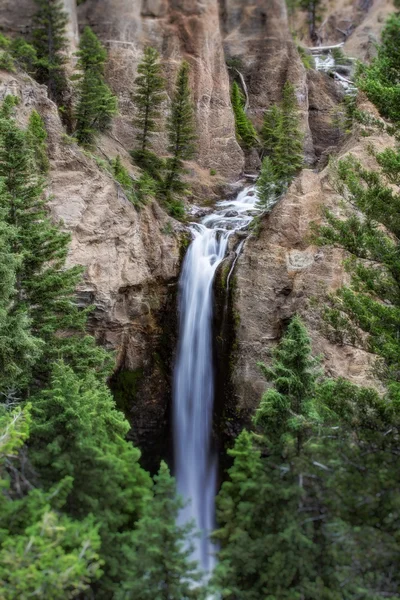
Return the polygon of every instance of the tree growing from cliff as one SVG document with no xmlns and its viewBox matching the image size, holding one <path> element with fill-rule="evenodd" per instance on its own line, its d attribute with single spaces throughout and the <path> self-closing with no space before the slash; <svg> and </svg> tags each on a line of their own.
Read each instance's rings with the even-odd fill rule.
<svg viewBox="0 0 400 600">
<path fill-rule="evenodd" d="M 299 0 L 299 4 L 301 8 L 307 12 L 308 16 L 309 32 L 311 40 L 314 42 L 318 41 L 317 29 L 317 25 L 321 17 L 321 12 L 322 0 Z"/>
<path fill-rule="evenodd" d="M 127 571 L 126 583 L 118 596 L 118 600 L 162 600 L 166 598 L 170 600 L 187 600 L 205 598 L 203 590 L 197 587 L 193 587 L 193 583 L 200 580 L 200 574 L 197 570 L 197 565 L 191 558 L 192 547 L 189 540 L 194 531 L 191 524 L 184 526 L 177 524 L 178 514 L 183 505 L 181 499 L 177 497 L 175 483 L 166 464 L 162 462 L 158 473 L 155 477 L 154 494 L 152 501 L 147 503 L 142 517 L 138 523 L 133 535 L 130 547 L 125 548 L 127 553 L 125 567 Z"/>
<path fill-rule="evenodd" d="M 148 171 L 153 175 L 157 175 L 160 169 L 160 161 L 155 154 L 151 152 L 151 135 L 159 129 L 160 113 L 160 108 L 165 96 L 164 90 L 165 84 L 163 79 L 159 53 L 153 47 L 145 47 L 143 59 L 138 66 L 138 75 L 135 81 L 135 91 L 133 98 L 137 113 L 133 123 L 138 132 L 137 144 L 137 148 L 132 151 L 132 157 L 137 164 Z"/>
<path fill-rule="evenodd" d="M 265 113 L 261 136 L 263 151 L 269 159 L 265 164 L 264 172 L 268 166 L 268 177 L 271 178 L 271 169 L 273 168 L 272 182 L 277 184 L 281 191 L 290 184 L 293 178 L 301 169 L 303 165 L 303 136 L 300 127 L 297 102 L 293 85 L 288 82 L 284 85 L 282 103 L 274 105 Z"/>
<path fill-rule="evenodd" d="M 284 87 L 283 92 L 283 99 L 281 104 L 282 116 L 280 124 L 278 128 L 278 139 L 273 152 L 273 157 L 278 175 L 282 180 L 288 184 L 292 179 L 301 169 L 303 165 L 303 135 L 300 130 L 298 107 L 294 87 L 291 83 L 287 82 Z"/>
<path fill-rule="evenodd" d="M 398 127 L 400 123 L 400 53 L 399 49 L 400 45 L 400 14 L 395 14 L 390 16 L 385 25 L 382 35 L 382 42 L 378 48 L 378 53 L 377 57 L 373 59 L 370 65 L 366 66 L 359 65 L 357 84 L 361 90 L 365 92 L 370 100 L 376 105 L 383 117 L 390 119 Z"/>
<path fill-rule="evenodd" d="M 62 0 L 35 0 L 37 7 L 37 11 L 33 19 L 33 45 L 36 51 L 37 56 L 36 67 L 36 77 L 39 82 L 48 86 L 49 97 L 61 107 L 65 103 L 68 87 L 65 69 L 66 55 L 68 48 L 68 43 L 66 33 L 66 28 L 68 20 L 67 14 L 64 10 Z"/>
<path fill-rule="evenodd" d="M 164 183 L 164 193 L 167 197 L 174 192 L 182 192 L 185 188 L 182 178 L 184 171 L 184 161 L 192 159 L 195 156 L 196 148 L 195 142 L 196 138 L 196 132 L 193 103 L 192 102 L 189 81 L 190 66 L 187 62 L 183 62 L 178 72 L 171 108 L 167 124 L 169 143 L 168 150 L 173 156 L 167 159 L 167 171 Z"/>
<path fill-rule="evenodd" d="M 76 125 L 76 138 L 80 144 L 87 146 L 92 144 L 97 133 L 105 131 L 110 127 L 112 118 L 117 113 L 117 100 L 104 80 L 104 68 L 107 57 L 106 51 L 94 33 L 89 27 L 85 27 L 84 31 L 81 37 L 78 54 L 78 69 L 82 72 L 77 76 L 78 82 L 77 88 L 78 100 L 75 113 Z"/>
<path fill-rule="evenodd" d="M 274 205 L 279 196 L 284 190 L 282 183 L 279 178 L 273 162 L 270 157 L 266 156 L 263 160 L 261 167 L 260 174 L 257 180 L 256 185 L 258 200 L 258 207 L 268 212 Z"/>
<path fill-rule="evenodd" d="M 249 149 L 253 147 L 257 144 L 257 134 L 254 127 L 246 114 L 244 106 L 245 106 L 243 95 L 237 82 L 235 80 L 232 85 L 231 96 L 232 107 L 235 119 L 236 135 L 238 140 L 245 148 Z"/>
<path fill-rule="evenodd" d="M 96 347 L 93 338 L 82 335 L 87 318 L 87 312 L 78 308 L 75 298 L 75 289 L 82 273 L 81 267 L 65 268 L 70 237 L 51 222 L 46 208 L 44 192 L 44 181 L 39 173 L 29 133 L 19 128 L 13 115 L 15 98 L 8 96 L 0 109 L 0 176 L 3 182 L 3 191 L 0 195 L 0 207 L 4 212 L 4 219 L 13 229 L 15 233 L 11 247 L 12 253 L 18 257 L 15 286 L 14 311 L 28 314 L 33 335 L 45 342 L 43 360 L 35 364 L 36 376 L 40 378 L 49 371 L 49 365 L 55 357 L 63 357 L 78 369 L 91 367 L 104 374 L 109 365 L 109 359 L 104 351 Z M 69 336 L 57 335 L 61 331 L 69 331 Z"/>
</svg>

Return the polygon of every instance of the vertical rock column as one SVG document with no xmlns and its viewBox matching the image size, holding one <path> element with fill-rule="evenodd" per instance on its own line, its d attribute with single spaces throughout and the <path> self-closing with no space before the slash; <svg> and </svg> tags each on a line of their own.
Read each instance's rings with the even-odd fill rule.
<svg viewBox="0 0 400 600">
<path fill-rule="evenodd" d="M 192 66 L 192 82 L 198 128 L 198 154 L 196 161 L 201 168 L 214 169 L 221 175 L 233 180 L 239 176 L 243 168 L 243 154 L 236 140 L 234 120 L 230 102 L 229 80 L 226 68 L 220 31 L 218 0 L 143 0 L 137 3 L 130 0 L 104 0 L 100 3 L 95 0 L 86 0 L 80 8 L 80 23 L 88 22 L 110 49 L 110 65 L 109 78 L 115 91 L 119 95 L 121 111 L 124 121 L 118 124 L 118 137 L 126 147 L 132 147 L 134 133 L 131 123 L 134 108 L 130 101 L 130 94 L 143 48 L 147 45 L 152 45 L 158 49 L 165 65 L 169 96 L 171 96 L 176 73 L 182 59 L 186 59 Z M 165 147 L 165 135 L 159 135 L 156 142 L 162 152 Z"/>
</svg>

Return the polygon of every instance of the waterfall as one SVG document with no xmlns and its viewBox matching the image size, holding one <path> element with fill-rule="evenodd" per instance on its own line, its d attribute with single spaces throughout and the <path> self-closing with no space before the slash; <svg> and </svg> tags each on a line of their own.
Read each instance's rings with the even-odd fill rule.
<svg viewBox="0 0 400 600">
<path fill-rule="evenodd" d="M 217 480 L 217 454 L 212 442 L 214 389 L 213 333 L 212 329 L 213 311 L 213 281 L 217 268 L 226 256 L 230 237 L 237 231 L 246 229 L 257 211 L 256 206 L 257 198 L 254 187 L 249 187 L 239 193 L 236 199 L 219 202 L 216 211 L 204 218 L 201 223 L 193 223 L 190 227 L 193 237 L 184 261 L 180 279 L 179 304 L 179 338 L 174 375 L 173 406 L 175 470 L 178 492 L 187 503 L 180 516 L 180 522 L 194 521 L 201 537 L 194 539 L 194 558 L 206 573 L 211 573 L 215 562 L 215 549 L 209 538 L 209 533 L 214 527 L 215 500 Z"/>
</svg>

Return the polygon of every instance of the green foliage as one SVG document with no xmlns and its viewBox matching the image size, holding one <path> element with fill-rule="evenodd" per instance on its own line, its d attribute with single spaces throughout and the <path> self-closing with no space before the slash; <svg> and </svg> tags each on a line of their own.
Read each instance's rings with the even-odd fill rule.
<svg viewBox="0 0 400 600">
<path fill-rule="evenodd" d="M 282 104 L 274 104 L 265 112 L 261 136 L 263 150 L 266 155 L 262 163 L 260 176 L 257 182 L 257 189 L 259 197 L 259 206 L 265 210 L 269 210 L 284 191 L 302 167 L 303 163 L 303 136 L 299 128 L 299 119 L 294 88 L 288 81 L 284 87 Z"/>
<path fill-rule="evenodd" d="M 18 386 L 24 387 L 30 379 L 31 369 L 39 357 L 42 349 L 42 343 L 33 337 L 30 330 L 31 323 L 25 310 L 15 310 L 15 304 L 17 276 L 17 271 L 21 261 L 21 256 L 15 254 L 12 250 L 16 235 L 16 230 L 3 221 L 5 215 L 0 213 L 0 393 L 4 394 Z M 4 189 L 0 187 L 0 199 L 4 193 Z"/>
<path fill-rule="evenodd" d="M 96 135 L 109 129 L 113 117 L 117 112 L 117 100 L 104 80 L 104 65 L 107 58 L 107 53 L 94 33 L 89 27 L 85 27 L 80 42 L 77 67 L 82 72 L 77 76 L 78 82 L 77 86 L 78 100 L 75 113 L 76 125 L 76 137 L 79 143 L 85 146 L 92 146 Z"/>
<path fill-rule="evenodd" d="M 37 56 L 36 71 L 36 77 L 39 82 L 48 86 L 49 97 L 60 106 L 64 104 L 66 92 L 68 88 L 67 79 L 65 70 L 66 54 L 68 47 L 66 32 L 66 27 L 68 20 L 67 14 L 64 10 L 62 0 L 34 0 L 38 8 L 33 20 L 33 45 L 36 51 Z"/>
<path fill-rule="evenodd" d="M 340 598 L 338 582 L 332 570 L 332 553 L 328 534 L 318 517 L 324 509 L 324 503 L 319 494 L 314 458 L 318 450 L 318 434 L 322 421 L 318 408 L 317 396 L 318 362 L 312 358 L 309 338 L 303 324 L 296 316 L 291 322 L 284 337 L 274 353 L 271 367 L 262 366 L 262 370 L 273 386 L 265 392 L 254 420 L 261 433 L 256 436 L 243 431 L 231 453 L 235 461 L 229 472 L 229 480 L 223 484 L 217 503 L 219 528 L 215 535 L 222 545 L 215 573 L 215 584 L 222 589 L 222 598 L 246 600 L 308 598 Z"/>
<path fill-rule="evenodd" d="M 194 117 L 194 110 L 192 102 L 189 81 L 190 66 L 187 62 L 183 62 L 178 72 L 176 83 L 167 125 L 169 143 L 168 150 L 173 156 L 167 159 L 166 170 L 167 171 L 163 187 L 163 191 L 169 203 L 172 207 L 180 203 L 170 199 L 171 193 L 181 193 L 185 191 L 186 187 L 182 180 L 182 175 L 185 171 L 184 166 L 184 161 L 192 159 L 195 155 L 196 147 L 195 148 L 196 132 Z M 177 211 L 173 208 L 169 212 L 171 214 Z"/>
<path fill-rule="evenodd" d="M 354 259 L 347 261 L 347 267 L 353 276 L 351 285 L 342 288 L 333 300 L 334 306 L 352 323 L 368 334 L 367 341 L 369 349 L 383 358 L 388 371 L 386 377 L 397 382 L 400 362 L 400 347 L 398 341 L 398 334 L 400 314 L 400 303 L 397 284 L 400 265 L 398 259 L 398 237 L 400 233 L 399 211 L 400 207 L 400 194 L 387 184 L 392 181 L 398 181 L 398 152 L 387 151 L 377 157 L 382 166 L 382 172 L 369 171 L 351 156 L 339 162 L 335 175 L 339 190 L 349 203 L 358 210 L 358 214 L 351 211 L 344 220 L 326 211 L 327 225 L 319 230 L 320 242 L 337 245 L 347 250 Z"/>
<path fill-rule="evenodd" d="M 303 136 L 299 127 L 299 119 L 297 102 L 293 85 L 288 82 L 284 85 L 283 94 L 283 99 L 281 105 L 282 115 L 278 129 L 278 139 L 273 152 L 272 157 L 276 166 L 278 176 L 284 181 L 289 182 L 301 169 L 303 165 Z"/>
<path fill-rule="evenodd" d="M 164 81 L 158 52 L 153 47 L 146 47 L 144 51 L 143 61 L 138 65 L 138 75 L 135 81 L 135 91 L 133 98 L 137 113 L 133 123 L 138 131 L 138 143 L 139 159 L 142 158 L 141 165 L 139 161 L 139 166 L 143 166 L 143 160 L 146 156 L 146 151 L 151 147 L 150 138 L 153 133 L 159 130 L 160 113 L 159 109 L 165 97 L 164 88 Z"/>
<path fill-rule="evenodd" d="M 37 168 L 43 174 L 47 173 L 49 169 L 49 161 L 47 153 L 47 132 L 41 117 L 37 111 L 33 110 L 30 116 L 27 132 L 27 142 L 33 152 Z"/>
<path fill-rule="evenodd" d="M 91 512 L 100 523 L 101 554 L 105 562 L 105 576 L 102 580 L 101 592 L 105 595 L 115 587 L 120 566 L 122 547 L 125 539 L 129 539 L 135 522 L 140 515 L 149 494 L 150 479 L 138 463 L 140 452 L 124 439 L 130 426 L 115 406 L 111 394 L 104 382 L 99 382 L 95 373 L 90 371 L 78 377 L 69 367 L 62 363 L 55 363 L 50 386 L 34 398 L 32 432 L 30 444 L 32 464 L 40 471 L 42 483 L 48 488 L 66 476 L 73 477 L 73 485 L 66 499 L 65 508 L 71 516 L 82 519 Z"/>
<path fill-rule="evenodd" d="M 16 272 L 14 310 L 28 313 L 33 334 L 46 342 L 42 362 L 37 364 L 37 377 L 48 371 L 49 362 L 56 357 L 63 357 L 79 368 L 89 364 L 103 372 L 106 354 L 96 347 L 91 338 L 73 337 L 74 333 L 82 332 L 86 323 L 87 313 L 78 309 L 75 299 L 75 289 L 81 274 L 81 267 L 66 269 L 65 264 L 70 236 L 62 232 L 51 222 L 45 206 L 44 181 L 37 173 L 36 159 L 31 147 L 32 139 L 32 123 L 29 133 L 20 130 L 12 115 L 14 99 L 7 96 L 0 113 L 0 176 L 4 182 L 0 199 L 0 207 L 4 212 L 5 221 L 16 230 L 12 248 L 13 253 L 20 258 Z M 69 336 L 56 335 L 61 331 L 69 331 Z"/>
<path fill-rule="evenodd" d="M 131 539 L 131 545 L 125 547 L 125 567 L 127 571 L 125 581 L 121 591 L 117 596 L 118 600 L 183 600 L 204 598 L 203 590 L 193 587 L 193 582 L 201 580 L 195 563 L 191 560 L 193 528 L 191 524 L 183 526 L 177 524 L 177 518 L 183 503 L 176 495 L 175 483 L 169 472 L 167 465 L 162 461 L 158 475 L 154 479 L 154 496 L 151 502 L 147 503 L 143 514 Z"/>
<path fill-rule="evenodd" d="M 0 69 L 11 72 L 14 72 L 15 70 L 14 62 L 11 56 L 8 51 L 4 50 L 0 50 Z"/>
<path fill-rule="evenodd" d="M 150 199 L 154 197 L 157 192 L 157 183 L 145 170 L 137 180 L 133 180 L 128 171 L 121 161 L 119 156 L 111 161 L 113 175 L 123 189 L 127 197 L 135 207 L 140 208 L 146 204 Z"/>
<path fill-rule="evenodd" d="M 9 537 L 4 543 L 0 551 L 0 595 L 5 600 L 13 600 L 17 598 L 26 598 L 35 596 L 57 600 L 71 599 L 88 589 L 90 583 L 99 578 L 101 573 L 98 553 L 100 542 L 96 528 L 90 521 L 77 522 L 51 511 L 44 513 L 39 521 L 27 527 L 22 534 Z"/>
<path fill-rule="evenodd" d="M 14 60 L 14 62 L 18 67 L 26 72 L 31 75 L 34 75 L 36 71 L 37 61 L 37 55 L 36 50 L 34 46 L 28 43 L 22 38 L 15 38 L 10 45 L 10 52 Z"/>
<path fill-rule="evenodd" d="M 315 61 L 312 54 L 305 48 L 303 46 L 297 45 L 297 49 L 300 57 L 304 66 L 307 70 L 314 69 L 315 69 Z"/>
<path fill-rule="evenodd" d="M 51 507 L 49 499 L 61 492 L 60 488 L 52 490 L 52 494 L 48 496 L 39 489 L 34 490 L 26 478 L 26 467 L 19 457 L 24 444 L 28 439 L 31 420 L 28 405 L 24 409 L 18 408 L 9 413 L 0 407 L 0 488 L 2 492 L 0 497 L 0 596 L 6 600 L 18 598 L 38 597 L 59 599 L 72 598 L 88 588 L 89 584 L 101 576 L 99 555 L 100 539 L 92 517 L 79 522 L 58 513 Z M 30 488 L 30 493 L 21 499 L 21 490 L 26 487 Z"/>
<path fill-rule="evenodd" d="M 259 177 L 257 180 L 256 185 L 258 200 L 257 206 L 266 212 L 270 211 L 276 202 L 279 196 L 283 191 L 283 187 L 276 172 L 275 167 L 270 157 L 266 156 L 263 160 Z"/>
<path fill-rule="evenodd" d="M 387 21 L 382 34 L 382 40 L 381 44 L 378 48 L 378 55 L 369 66 L 359 65 L 357 80 L 358 87 L 366 93 L 368 97 L 378 108 L 382 116 L 392 120 L 397 126 L 400 122 L 400 45 L 400 14 L 392 14 Z"/>
<path fill-rule="evenodd" d="M 308 598 L 312 600 L 343 600 L 395 598 L 400 588 L 399 577 L 389 566 L 398 560 L 398 493 L 399 479 L 396 458 L 399 447 L 399 404 L 389 402 L 370 389 L 360 388 L 342 380 L 323 379 L 316 359 L 312 358 L 310 340 L 300 319 L 295 316 L 282 340 L 273 353 L 271 366 L 260 365 L 271 386 L 264 394 L 254 420 L 256 433 L 242 432 L 230 453 L 234 461 L 217 499 L 217 515 L 219 526 L 215 536 L 222 546 L 212 583 L 223 599 L 264 600 Z"/>
<path fill-rule="evenodd" d="M 244 108 L 245 104 L 243 95 L 237 82 L 236 81 L 232 83 L 231 98 L 232 106 L 235 119 L 236 135 L 238 140 L 243 146 L 245 148 L 249 149 L 257 145 L 258 141 L 255 129 L 250 120 L 247 116 Z"/>
<path fill-rule="evenodd" d="M 322 0 L 298 0 L 300 8 L 308 12 L 308 16 L 309 30 L 311 41 L 317 41 L 318 39 L 317 33 L 316 31 L 317 25 L 321 18 L 321 14 Z"/>
</svg>

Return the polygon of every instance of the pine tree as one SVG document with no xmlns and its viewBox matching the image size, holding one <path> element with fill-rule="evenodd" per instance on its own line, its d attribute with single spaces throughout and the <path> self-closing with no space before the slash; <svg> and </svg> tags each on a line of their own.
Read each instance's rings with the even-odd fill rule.
<svg viewBox="0 0 400 600">
<path fill-rule="evenodd" d="M 34 155 L 28 140 L 28 134 L 18 127 L 13 114 L 15 99 L 10 96 L 5 99 L 0 112 L 0 176 L 3 181 L 4 193 L 0 194 L 0 209 L 4 209 L 6 222 L 16 229 L 11 251 L 20 258 L 16 272 L 16 283 L 15 310 L 28 314 L 31 321 L 31 330 L 34 336 L 46 342 L 42 361 L 36 365 L 36 377 L 48 371 L 49 365 L 55 357 L 65 357 L 78 369 L 94 368 L 103 375 L 110 362 L 104 351 L 96 347 L 93 338 L 82 335 L 87 319 L 87 311 L 79 310 L 75 300 L 75 290 L 83 269 L 77 266 L 66 270 L 65 265 L 70 237 L 53 225 L 46 210 L 44 194 L 44 181 L 38 174 Z M 69 336 L 56 335 L 61 331 L 69 331 Z"/>
<path fill-rule="evenodd" d="M 231 97 L 232 106 L 235 118 L 236 134 L 239 141 L 246 148 L 253 148 L 257 143 L 257 134 L 249 118 L 248 118 L 244 109 L 244 98 L 237 82 L 234 82 L 232 86 Z"/>
<path fill-rule="evenodd" d="M 196 137 L 194 117 L 194 111 L 191 96 L 189 82 L 189 74 L 190 68 L 188 62 L 183 62 L 179 70 L 177 77 L 175 91 L 172 101 L 171 110 L 168 120 L 169 151 L 173 156 L 167 160 L 167 173 L 164 186 L 164 191 L 167 196 L 172 192 L 180 192 L 184 190 L 185 186 L 181 180 L 181 176 L 184 172 L 184 165 L 183 161 L 192 159 L 195 154 L 195 143 Z"/>
<path fill-rule="evenodd" d="M 9 48 L 11 54 L 17 66 L 26 72 L 31 75 L 35 75 L 36 71 L 37 63 L 37 55 L 36 50 L 34 46 L 28 43 L 22 38 L 16 38 L 11 41 Z"/>
<path fill-rule="evenodd" d="M 36 165 L 39 171 L 44 174 L 48 173 L 49 167 L 49 161 L 47 153 L 47 132 L 41 117 L 37 111 L 33 110 L 30 116 L 27 132 L 27 141 L 34 154 Z"/>
<path fill-rule="evenodd" d="M 39 357 L 42 349 L 42 342 L 31 335 L 29 319 L 25 311 L 15 309 L 15 303 L 17 271 L 21 257 L 12 252 L 12 247 L 15 241 L 16 232 L 4 220 L 4 211 L 0 211 L 0 218 L 0 393 L 4 399 L 8 395 L 9 391 L 26 386 L 30 378 L 31 369 Z M 0 198 L 4 191 L 0 186 Z"/>
<path fill-rule="evenodd" d="M 318 41 L 316 29 L 317 24 L 320 19 L 320 9 L 322 4 L 322 0 L 300 0 L 300 7 L 308 12 L 308 17 L 309 29 L 310 37 L 313 42 Z"/>
<path fill-rule="evenodd" d="M 105 131 L 110 127 L 112 118 L 117 113 L 117 100 L 104 80 L 104 67 L 107 54 L 94 32 L 87 26 L 81 37 L 78 55 L 78 68 L 82 72 L 78 77 L 79 82 L 77 86 L 78 96 L 78 101 L 75 113 L 76 123 L 76 136 L 79 143 L 87 146 L 92 144 L 97 133 Z"/>
<path fill-rule="evenodd" d="M 217 534 L 222 543 L 216 574 L 223 598 L 250 600 L 308 598 L 312 599 L 337 600 L 341 599 L 340 580 L 335 573 L 333 542 L 325 519 L 329 516 L 326 498 L 322 495 L 324 470 L 318 462 L 323 445 L 319 434 L 323 424 L 318 405 L 318 373 L 307 333 L 300 320 L 296 316 L 291 322 L 285 335 L 274 352 L 271 367 L 261 367 L 272 386 L 265 392 L 254 420 L 258 430 L 257 435 L 242 434 L 235 444 L 235 462 L 230 472 L 230 481 L 223 485 L 218 501 L 218 516 L 221 527 Z"/>
<path fill-rule="evenodd" d="M 136 88 L 133 97 L 133 101 L 136 107 L 137 115 L 133 123 L 138 131 L 138 147 L 132 152 L 132 156 L 135 162 L 144 169 L 149 169 L 150 174 L 154 175 L 159 167 L 159 161 L 155 155 L 151 152 L 151 135 L 159 129 L 160 113 L 159 109 L 164 99 L 165 94 L 164 89 L 165 86 L 158 52 L 153 47 L 146 47 L 144 51 L 144 56 L 142 61 L 138 66 L 138 75 L 135 81 Z"/>
<path fill-rule="evenodd" d="M 203 592 L 199 587 L 194 587 L 193 583 L 201 579 L 195 563 L 190 558 L 192 550 L 188 537 L 194 533 L 191 525 L 181 526 L 177 524 L 178 513 L 182 507 L 182 502 L 176 495 L 175 483 L 169 472 L 167 465 L 162 461 L 157 477 L 155 475 L 154 496 L 152 501 L 147 503 L 142 517 L 138 522 L 137 527 L 132 536 L 131 547 L 126 548 L 127 556 L 126 560 L 127 580 L 117 598 L 123 600 L 184 600 L 204 598 Z"/>
<path fill-rule="evenodd" d="M 378 49 L 378 56 L 371 61 L 369 66 L 359 65 L 358 69 L 357 84 L 360 89 L 365 92 L 369 99 L 376 105 L 382 116 L 390 119 L 397 127 L 400 122 L 400 86 L 399 82 L 400 72 L 399 33 L 400 29 L 400 14 L 395 14 L 390 16 L 385 25 L 382 35 L 382 42 Z"/>
<path fill-rule="evenodd" d="M 265 112 L 264 117 L 263 126 L 261 132 L 261 137 L 263 149 L 267 156 L 272 156 L 276 147 L 279 142 L 279 136 L 282 129 L 282 121 L 283 119 L 282 108 L 276 104 L 274 104 Z"/>
<path fill-rule="evenodd" d="M 303 165 L 303 136 L 299 127 L 299 119 L 297 102 L 293 85 L 288 82 L 284 85 L 283 94 L 283 99 L 281 105 L 282 115 L 277 132 L 278 140 L 274 148 L 273 157 L 278 177 L 284 182 L 288 184 L 292 179 L 301 169 Z"/>
<path fill-rule="evenodd" d="M 258 199 L 258 205 L 262 210 L 269 211 L 273 207 L 283 190 L 283 187 L 278 177 L 272 160 L 267 155 L 263 160 L 259 177 L 258 178 L 256 184 Z"/>
<path fill-rule="evenodd" d="M 92 370 L 78 376 L 65 363 L 55 363 L 49 388 L 35 396 L 32 411 L 34 417 L 30 442 L 30 456 L 35 467 L 40 473 L 42 483 L 48 490 L 57 482 L 68 476 L 73 478 L 73 484 L 65 503 L 65 509 L 71 517 L 82 519 L 93 513 L 99 522 L 105 573 L 96 597 L 108 599 L 120 580 L 120 566 L 122 558 L 122 547 L 131 534 L 136 520 L 140 517 L 149 495 L 150 480 L 146 472 L 139 465 L 140 452 L 124 439 L 129 429 L 129 425 L 121 413 L 116 408 L 110 392 L 105 382 L 98 379 Z"/>
<path fill-rule="evenodd" d="M 31 420 L 28 406 L 8 412 L 0 405 L 0 487 L 2 491 L 0 497 L 0 597 L 5 600 L 11 600 L 36 596 L 57 599 L 72 598 L 89 587 L 89 584 L 101 576 L 99 554 L 100 540 L 94 520 L 90 517 L 79 522 L 58 513 L 51 505 L 51 498 L 57 498 L 60 504 L 63 484 L 52 490 L 49 495 L 39 489 L 35 489 L 26 479 L 26 470 L 19 458 L 22 447 L 28 439 Z"/>
<path fill-rule="evenodd" d="M 267 597 L 263 558 L 264 554 L 266 521 L 268 514 L 267 508 L 270 498 L 270 487 L 265 479 L 260 451 L 255 447 L 252 434 L 244 430 L 237 438 L 233 449 L 227 451 L 234 461 L 228 472 L 229 478 L 223 484 L 217 498 L 217 520 L 219 527 L 213 534 L 214 539 L 220 544 L 221 548 L 218 554 L 218 560 L 212 579 L 212 587 L 216 594 L 221 593 L 222 598 L 248 600 L 260 600 Z"/>
<path fill-rule="evenodd" d="M 49 97 L 61 107 L 65 101 L 65 97 L 68 87 L 65 69 L 66 55 L 68 48 L 66 29 L 68 18 L 64 10 L 61 0 L 34 0 L 38 8 L 33 20 L 33 45 L 37 54 L 37 63 L 36 76 L 39 82 L 48 86 Z"/>
</svg>

